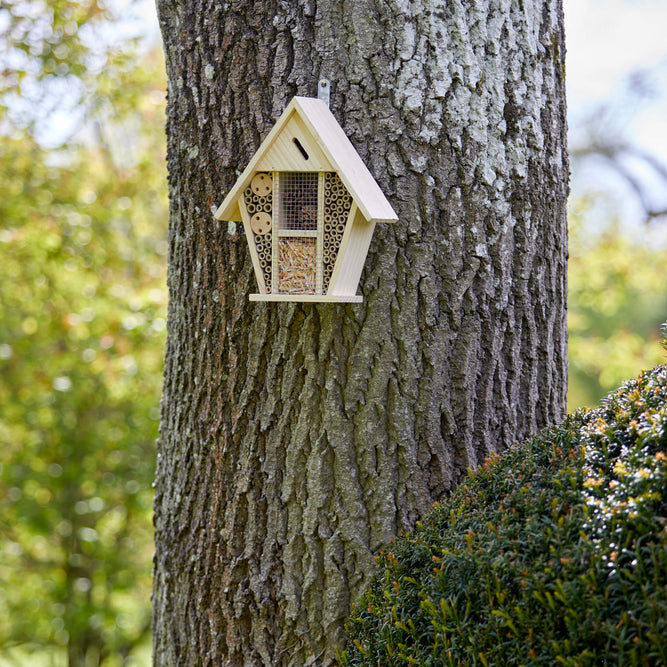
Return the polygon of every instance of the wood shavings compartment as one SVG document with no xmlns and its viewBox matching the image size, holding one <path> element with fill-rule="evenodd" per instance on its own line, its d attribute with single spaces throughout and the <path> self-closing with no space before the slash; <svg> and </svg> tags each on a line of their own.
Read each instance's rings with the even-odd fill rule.
<svg viewBox="0 0 667 667">
<path fill-rule="evenodd" d="M 304 301 L 359 302 L 363 299 L 355 294 L 376 222 L 395 222 L 396 214 L 324 102 L 318 99 L 294 97 L 216 213 L 218 219 L 243 222 L 260 293 L 249 295 L 252 301 Z"/>
</svg>

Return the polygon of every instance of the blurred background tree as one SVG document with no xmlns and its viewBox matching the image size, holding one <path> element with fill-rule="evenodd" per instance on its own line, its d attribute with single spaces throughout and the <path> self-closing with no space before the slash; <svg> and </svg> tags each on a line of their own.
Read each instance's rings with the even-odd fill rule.
<svg viewBox="0 0 667 667">
<path fill-rule="evenodd" d="M 149 664 L 152 484 L 154 472 L 166 306 L 165 274 L 167 213 L 164 132 L 165 79 L 160 47 L 149 49 L 130 37 L 115 41 L 123 22 L 98 0 L 5 1 L 0 10 L 0 54 L 6 69 L 0 87 L 0 468 L 0 665 L 94 665 Z"/>
<path fill-rule="evenodd" d="M 573 124 L 570 143 L 573 183 L 568 218 L 570 234 L 569 293 L 569 374 L 568 411 L 594 404 L 623 381 L 665 360 L 665 355 L 659 343 L 661 324 L 667 320 L 667 164 L 659 153 L 661 137 L 654 137 L 655 152 L 641 145 L 633 136 L 633 128 L 654 105 L 667 99 L 667 57 L 648 68 L 628 72 L 612 98 L 594 105 Z"/>
<path fill-rule="evenodd" d="M 625 229 L 618 219 L 610 216 L 598 229 L 591 230 L 589 217 L 595 205 L 582 197 L 571 202 L 568 218 L 570 235 L 569 285 L 569 371 L 568 412 L 582 406 L 592 407 L 606 394 L 640 371 L 665 362 L 665 354 L 660 345 L 661 324 L 667 320 L 667 226 L 663 226 L 655 243 L 651 245 L 649 233 Z"/>
<path fill-rule="evenodd" d="M 654 0 L 564 0 L 568 54 L 568 101 L 569 139 L 572 171 L 569 221 L 571 230 L 569 279 L 570 379 L 567 407 L 591 406 L 623 380 L 666 359 L 658 343 L 660 323 L 667 320 L 667 110 L 667 45 L 664 39 L 667 4 Z"/>
</svg>

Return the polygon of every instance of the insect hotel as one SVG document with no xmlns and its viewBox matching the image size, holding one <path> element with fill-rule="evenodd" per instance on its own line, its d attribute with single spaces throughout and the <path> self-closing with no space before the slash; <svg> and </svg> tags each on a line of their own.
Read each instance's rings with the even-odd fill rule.
<svg viewBox="0 0 667 667">
<path fill-rule="evenodd" d="M 243 223 L 260 292 L 249 297 L 255 301 L 362 302 L 356 291 L 376 222 L 395 222 L 398 217 L 324 101 L 316 98 L 294 97 L 287 107 L 215 214 L 216 219 Z"/>
</svg>

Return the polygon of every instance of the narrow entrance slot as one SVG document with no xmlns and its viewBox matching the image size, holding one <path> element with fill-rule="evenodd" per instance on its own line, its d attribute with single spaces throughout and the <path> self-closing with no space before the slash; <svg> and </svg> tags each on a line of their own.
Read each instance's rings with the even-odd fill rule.
<svg viewBox="0 0 667 667">
<path fill-rule="evenodd" d="M 309 160 L 309 155 L 306 150 L 301 143 L 298 138 L 294 137 L 293 140 L 294 143 L 302 155 L 305 160 Z"/>
</svg>

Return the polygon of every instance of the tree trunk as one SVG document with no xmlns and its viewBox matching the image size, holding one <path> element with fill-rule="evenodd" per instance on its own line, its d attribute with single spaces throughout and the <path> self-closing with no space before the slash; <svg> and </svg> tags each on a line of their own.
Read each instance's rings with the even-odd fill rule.
<svg viewBox="0 0 667 667">
<path fill-rule="evenodd" d="M 156 665 L 330 665 L 343 639 L 343 621 L 374 572 L 374 554 L 414 523 L 488 455 L 563 417 L 566 391 L 566 207 L 567 183 L 563 21 L 560 0 L 461 0 L 255 1 L 158 0 L 169 78 L 168 122 L 170 193 L 170 305 L 155 504 L 154 655 Z M 250 303 L 247 294 L 257 291 L 246 241 L 239 225 L 215 222 L 212 214 L 293 94 L 315 96 L 318 77 L 332 80 L 331 108 L 399 215 L 396 225 L 378 225 L 361 280 L 364 303 L 359 305 Z"/>
</svg>

